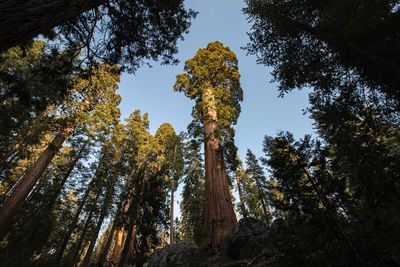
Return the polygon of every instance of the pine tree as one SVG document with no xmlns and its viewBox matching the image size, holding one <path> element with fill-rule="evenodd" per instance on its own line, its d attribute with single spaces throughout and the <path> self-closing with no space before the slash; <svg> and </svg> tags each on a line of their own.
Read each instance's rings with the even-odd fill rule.
<svg viewBox="0 0 400 267">
<path fill-rule="evenodd" d="M 163 123 L 158 129 L 155 135 L 156 138 L 163 148 L 163 154 L 165 158 L 166 170 L 168 173 L 166 178 L 170 180 L 170 205 L 169 203 L 170 210 L 170 214 L 169 218 L 170 222 L 170 244 L 174 244 L 174 235 L 175 237 L 174 228 L 174 193 L 179 185 L 179 179 L 181 178 L 183 169 L 183 163 L 182 146 L 180 138 L 175 132 L 172 126 L 168 123 Z"/>
<path fill-rule="evenodd" d="M 189 140 L 185 145 L 184 155 L 185 161 L 185 166 L 183 182 L 184 183 L 182 193 L 182 200 L 180 204 L 181 212 L 181 221 L 183 236 L 184 239 L 193 239 L 198 244 L 200 244 L 202 237 L 202 226 L 204 218 L 204 170 L 203 159 L 200 153 L 198 144 L 194 140 Z"/>
<path fill-rule="evenodd" d="M 26 144 L 33 145 L 39 143 L 41 134 L 45 132 L 52 126 L 51 115 L 54 106 L 63 102 L 68 95 L 71 85 L 71 76 L 76 66 L 76 62 L 71 59 L 71 51 L 66 50 L 64 51 L 53 48 L 42 41 L 36 41 L 27 47 L 15 47 L 7 51 L 0 54 L 0 123 L 2 126 L 0 130 L 0 160 L 2 167 L 2 173 L 7 168 L 4 166 L 18 159 L 23 155 L 23 149 Z"/>
<path fill-rule="evenodd" d="M 71 96 L 72 101 L 66 102 L 63 111 L 65 117 L 60 116 L 61 128 L 57 134 L 40 156 L 19 181 L 0 209 L 0 220 L 1 230 L 0 239 L 3 239 L 12 222 L 14 215 L 18 211 L 33 188 L 57 152 L 71 135 L 73 130 L 80 126 L 87 127 L 86 131 L 90 134 L 97 132 L 105 131 L 119 116 L 119 112 L 117 108 L 120 98 L 115 92 L 119 78 L 118 73 L 118 69 L 114 67 L 103 65 L 96 71 L 90 79 L 86 79 L 78 78 Z"/>
<path fill-rule="evenodd" d="M 260 166 L 256 157 L 248 148 L 246 156 L 246 162 L 247 168 L 246 173 L 253 182 L 256 188 L 256 192 L 250 192 L 253 194 L 255 193 L 262 210 L 262 219 L 268 223 L 271 223 L 272 219 L 269 209 L 267 196 L 266 187 L 267 181 L 261 166 Z"/>
</svg>

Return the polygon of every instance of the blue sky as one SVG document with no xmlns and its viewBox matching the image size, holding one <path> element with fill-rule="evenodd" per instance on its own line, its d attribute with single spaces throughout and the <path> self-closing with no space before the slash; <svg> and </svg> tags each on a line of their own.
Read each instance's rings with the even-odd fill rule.
<svg viewBox="0 0 400 267">
<path fill-rule="evenodd" d="M 190 33 L 185 36 L 185 40 L 178 43 L 179 52 L 177 56 L 181 63 L 174 66 L 160 66 L 158 62 L 152 63 L 153 67 L 142 66 L 134 75 L 123 74 L 119 92 L 122 97 L 121 107 L 123 119 L 136 109 L 149 113 L 150 129 L 153 134 L 161 124 L 165 122 L 171 123 L 177 132 L 184 131 L 191 120 L 191 110 L 194 103 L 181 93 L 173 92 L 172 87 L 175 81 L 175 76 L 183 71 L 184 61 L 194 56 L 198 49 L 207 46 L 208 42 L 219 41 L 230 47 L 237 55 L 239 62 L 239 70 L 241 74 L 241 83 L 244 93 L 244 98 L 241 115 L 236 126 L 236 136 L 235 141 L 239 151 L 239 155 L 243 160 L 248 147 L 259 157 L 262 156 L 262 144 L 263 138 L 266 134 L 274 136 L 279 130 L 287 130 L 291 132 L 297 137 L 301 137 L 305 134 L 313 132 L 312 127 L 312 121 L 302 112 L 308 105 L 308 90 L 294 91 L 282 98 L 278 98 L 277 84 L 271 83 L 270 69 L 256 63 L 255 56 L 246 56 L 246 51 L 240 48 L 248 43 L 247 33 L 251 27 L 241 10 L 245 5 L 244 1 L 238 0 L 186 0 L 186 5 L 199 12 L 190 29 Z"/>
</svg>

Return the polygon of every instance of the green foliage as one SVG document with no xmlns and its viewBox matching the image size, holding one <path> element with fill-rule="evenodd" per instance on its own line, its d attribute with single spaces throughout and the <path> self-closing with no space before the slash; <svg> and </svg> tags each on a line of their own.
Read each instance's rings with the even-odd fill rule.
<svg viewBox="0 0 400 267">
<path fill-rule="evenodd" d="M 165 167 L 168 173 L 166 179 L 171 179 L 171 183 L 170 181 L 172 191 L 176 190 L 179 184 L 179 180 L 183 174 L 183 163 L 184 165 L 181 136 L 176 135 L 174 128 L 168 123 L 163 123 L 158 129 L 155 136 L 159 143 L 162 147 Z M 172 184 L 172 179 L 174 180 Z"/>
<path fill-rule="evenodd" d="M 312 141 L 308 135 L 302 140 L 296 142 L 291 134 L 281 132 L 276 138 L 266 137 L 264 144 L 264 150 L 267 157 L 263 160 L 271 170 L 272 178 L 269 184 L 269 196 L 276 220 L 273 226 L 273 246 L 280 251 L 279 255 L 286 255 L 278 259 L 280 266 L 294 266 L 300 262 L 312 266 L 330 265 L 337 266 L 362 264 L 369 266 L 392 266 L 396 261 L 396 257 L 389 256 L 398 254 L 399 249 L 394 240 L 398 238 L 399 232 L 394 226 L 399 220 L 396 206 L 398 202 L 397 169 L 397 150 L 393 150 L 393 132 L 383 130 L 384 126 L 380 124 L 371 125 L 372 121 L 367 118 L 353 117 L 343 109 L 330 113 L 332 106 L 326 105 L 324 110 L 318 109 L 317 125 L 325 125 L 319 129 L 328 143 L 324 145 L 319 141 Z M 296 246 L 290 247 L 284 244 L 296 242 Z M 341 255 L 334 259 L 328 255 Z M 327 127 L 330 122 L 333 127 Z M 368 124 L 369 130 L 364 129 Z"/>
<path fill-rule="evenodd" d="M 202 229 L 204 209 L 204 170 L 203 161 L 198 144 L 192 140 L 188 140 L 185 144 L 184 156 L 185 160 L 185 174 L 183 180 L 182 200 L 180 204 L 181 214 L 181 227 L 180 231 L 183 239 L 193 239 L 198 244 L 200 243 L 202 235 Z"/>
<path fill-rule="evenodd" d="M 274 68 L 273 73 L 276 80 L 280 82 L 281 93 L 289 91 L 295 88 L 312 87 L 317 90 L 328 91 L 348 85 L 355 86 L 365 86 L 384 93 L 390 99 L 394 99 L 397 111 L 400 98 L 399 91 L 399 68 L 400 56 L 397 46 L 399 42 L 399 16 L 398 1 L 393 0 L 375 1 L 351 0 L 329 1 L 296 0 L 292 1 L 270 0 L 248 0 L 244 12 L 249 16 L 249 20 L 254 23 L 250 35 L 250 43 L 247 48 L 250 53 L 258 56 L 258 62 Z"/>
<path fill-rule="evenodd" d="M 190 20 L 195 17 L 196 12 L 185 8 L 182 0 L 166 1 L 155 1 L 141 0 L 137 1 L 119 0 L 110 0 L 105 4 L 83 13 L 69 23 L 55 29 L 58 34 L 62 36 L 61 39 L 73 46 L 83 46 L 88 61 L 92 63 L 98 61 L 105 62 L 109 64 L 119 64 L 125 69 L 133 72 L 147 60 L 156 60 L 161 56 L 163 63 L 176 63 L 174 55 L 177 51 L 176 43 L 188 29 L 190 25 Z"/>
<path fill-rule="evenodd" d="M 195 106 L 192 111 L 193 121 L 189 127 L 190 133 L 195 137 L 204 138 L 203 124 L 209 119 L 203 112 L 208 109 L 215 109 L 216 113 L 218 127 L 216 133 L 220 139 L 226 160 L 227 164 L 234 170 L 236 154 L 237 149 L 234 144 L 234 138 L 235 132 L 232 126 L 236 123 L 241 110 L 240 103 L 243 99 L 243 93 L 240 84 L 240 74 L 238 70 L 238 64 L 236 56 L 230 49 L 219 42 L 212 42 L 205 48 L 200 49 L 194 57 L 185 62 L 184 73 L 177 75 L 174 87 L 175 91 L 183 92 L 189 98 L 195 100 Z M 205 95 L 205 90 L 211 90 L 211 95 Z"/>
<path fill-rule="evenodd" d="M 242 162 L 238 159 L 239 163 L 236 172 L 236 179 L 240 202 L 238 204 L 238 211 L 242 217 L 250 217 L 265 221 L 269 224 L 272 220 L 269 208 L 269 202 L 267 198 L 267 181 L 262 167 L 260 166 L 256 157 L 249 149 L 246 155 L 246 161 L 247 169 L 244 168 Z"/>
<path fill-rule="evenodd" d="M 53 49 L 42 41 L 34 41 L 30 47 L 14 47 L 0 54 L 0 123 L 2 126 L 0 130 L 0 154 L 3 159 L 8 156 L 11 149 L 19 143 L 25 136 L 25 142 L 29 135 L 33 122 L 39 123 L 40 117 L 53 105 L 61 104 L 66 98 L 71 87 L 71 76 L 75 67 L 71 55 L 71 51 L 60 51 Z M 38 142 L 37 137 L 33 134 L 34 139 L 29 141 L 32 143 Z"/>
</svg>

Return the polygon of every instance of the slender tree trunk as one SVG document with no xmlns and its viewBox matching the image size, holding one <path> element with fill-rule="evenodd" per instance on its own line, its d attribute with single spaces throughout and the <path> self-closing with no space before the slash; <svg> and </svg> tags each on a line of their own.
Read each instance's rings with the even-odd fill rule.
<svg viewBox="0 0 400 267">
<path fill-rule="evenodd" d="M 47 167 L 50 163 L 57 152 L 62 146 L 65 141 L 71 133 L 73 128 L 67 127 L 59 132 L 56 136 L 37 160 L 34 164 L 20 180 L 13 191 L 0 208 L 0 240 L 2 240 L 6 234 L 13 221 L 15 215 L 21 207 L 31 191 Z"/>
<path fill-rule="evenodd" d="M 203 111 L 204 121 L 205 145 L 205 203 L 204 208 L 205 212 L 204 221 L 202 246 L 215 249 L 219 249 L 223 247 L 226 238 L 234 232 L 237 221 L 232 202 L 231 195 L 228 183 L 228 178 L 224 167 L 222 149 L 221 151 L 220 142 L 216 134 L 218 123 L 217 112 L 215 106 L 212 88 L 209 87 L 204 89 L 202 98 L 204 105 Z"/>
<path fill-rule="evenodd" d="M 271 223 L 270 219 L 268 215 L 267 207 L 266 207 L 264 191 L 263 192 L 261 184 L 258 178 L 255 178 L 258 191 L 259 191 L 259 197 L 262 207 L 265 221 L 269 224 Z"/>
<path fill-rule="evenodd" d="M 95 210 L 95 206 L 94 204 L 90 211 L 87 218 L 83 229 L 78 242 L 75 248 L 73 256 L 71 263 L 71 266 L 75 266 L 75 265 L 79 259 L 80 251 L 84 240 L 91 221 L 92 219 L 93 214 Z M 100 191 L 99 191 L 96 196 L 94 203 L 96 203 L 100 195 Z"/>
<path fill-rule="evenodd" d="M 48 210 L 52 210 L 51 209 L 56 201 L 62 190 L 66 182 L 70 176 L 75 167 L 77 163 L 81 158 L 83 153 L 85 150 L 87 146 L 87 143 L 85 143 L 81 148 L 78 153 L 75 157 L 73 161 L 74 162 L 71 162 L 68 169 L 64 175 L 62 180 L 61 181 L 54 189 L 53 195 L 48 203 Z"/>
<path fill-rule="evenodd" d="M 170 205 L 170 244 L 173 245 L 175 241 L 174 240 L 174 234 L 175 236 L 174 229 L 174 178 L 172 178 L 171 190 Z"/>
<path fill-rule="evenodd" d="M 88 197 L 93 187 L 96 176 L 94 176 L 87 189 L 86 190 L 81 202 L 80 202 L 77 210 L 74 215 L 71 225 L 70 224 L 68 232 L 65 236 L 57 252 L 55 260 L 56 264 L 60 265 L 63 257 L 64 252 L 70 239 L 72 234 L 76 227 L 81 213 Z"/>
<path fill-rule="evenodd" d="M 100 216 L 95 229 L 92 234 L 91 240 L 83 262 L 82 267 L 87 267 L 89 264 L 90 260 L 100 229 L 105 217 L 106 216 L 109 209 L 114 191 L 115 184 L 117 179 L 117 175 L 115 175 L 112 180 L 110 185 L 107 187 L 107 191 L 102 208 L 100 214 Z"/>
<path fill-rule="evenodd" d="M 87 267 L 89 264 L 92 253 L 100 230 L 101 226 L 103 223 L 105 217 L 105 213 L 102 213 L 92 234 L 88 249 L 87 249 L 84 260 L 82 264 L 82 267 Z"/>
<path fill-rule="evenodd" d="M 333 223 L 336 228 L 340 238 L 347 244 L 349 248 L 352 252 L 355 258 L 361 266 L 365 266 L 365 265 L 358 251 L 351 240 L 350 240 L 345 232 L 341 223 L 340 222 L 336 212 L 332 207 L 332 206 L 329 201 L 323 193 L 319 186 L 317 181 L 312 177 L 306 169 L 304 169 L 305 173 L 307 177 L 311 183 L 318 197 L 322 203 L 326 210 Z"/>
<path fill-rule="evenodd" d="M 236 176 L 236 180 L 239 196 L 240 207 L 241 213 L 242 213 L 244 218 L 246 218 L 248 217 L 248 213 L 244 203 L 244 198 L 242 189 L 240 180 L 239 179 L 237 174 Z"/>
<path fill-rule="evenodd" d="M 175 242 L 174 237 L 175 239 L 174 218 L 174 201 L 175 183 L 175 175 L 172 175 L 171 180 L 171 188 L 170 207 L 170 243 L 172 246 Z M 175 143 L 174 151 L 173 164 L 173 168 L 175 168 L 175 162 L 177 149 L 177 145 Z"/>
<path fill-rule="evenodd" d="M 104 264 L 107 259 L 107 255 L 109 254 L 109 250 L 111 246 L 111 245 L 115 230 L 116 230 L 116 224 L 117 223 L 113 222 L 110 232 L 107 237 L 106 243 L 105 244 L 101 252 L 99 259 L 99 264 L 105 265 Z"/>
<path fill-rule="evenodd" d="M 40 34 L 44 34 L 48 33 L 57 26 L 66 24 L 69 21 L 84 12 L 92 9 L 105 3 L 107 0 L 55 0 L 51 1 L 47 0 L 25 1 L 6 0 L 0 2 L 0 52 L 14 46 L 23 44 Z"/>
</svg>

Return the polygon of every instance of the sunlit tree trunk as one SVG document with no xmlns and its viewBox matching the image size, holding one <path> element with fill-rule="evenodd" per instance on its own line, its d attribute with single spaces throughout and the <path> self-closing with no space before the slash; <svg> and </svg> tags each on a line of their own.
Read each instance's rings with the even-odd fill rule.
<svg viewBox="0 0 400 267">
<path fill-rule="evenodd" d="M 43 173 L 65 141 L 70 135 L 72 131 L 72 127 L 66 127 L 57 134 L 57 135 L 42 153 L 31 168 L 26 172 L 24 176 L 20 179 L 12 192 L 0 208 L 0 240 L 2 240 L 6 234 L 12 223 L 15 215 L 21 207 Z"/>
<path fill-rule="evenodd" d="M 225 239 L 232 234 L 235 228 L 237 221 L 233 206 L 228 183 L 228 178 L 224 167 L 222 151 L 220 145 L 220 141 L 216 133 L 218 124 L 217 112 L 215 106 L 213 93 L 211 88 L 204 88 L 202 98 L 204 109 L 203 107 L 205 142 L 205 204 L 204 209 L 205 213 L 204 220 L 202 245 L 206 247 L 216 248 L 220 248 L 224 246 Z"/>
<path fill-rule="evenodd" d="M 110 256 L 110 261 L 114 263 L 118 263 L 119 262 L 125 239 L 126 239 L 126 232 L 123 226 L 122 225 L 114 235 L 114 244 L 112 252 Z"/>
<path fill-rule="evenodd" d="M 131 243 L 136 241 L 136 223 L 139 216 L 139 204 L 144 188 L 144 183 L 146 178 L 146 174 L 142 176 L 138 176 L 140 177 L 135 187 L 134 193 L 134 197 L 130 204 L 128 211 L 129 217 L 127 227 L 127 236 L 124 242 L 124 246 L 121 255 L 118 267 L 123 267 L 127 263 L 128 257 L 130 253 L 131 248 L 135 245 Z M 142 172 L 145 173 L 145 171 Z"/>
<path fill-rule="evenodd" d="M 105 3 L 107 0 L 55 0 L 51 1 L 47 0 L 28 0 L 24 1 L 6 0 L 0 2 L 0 52 L 14 46 L 23 44 L 40 34 L 45 34 L 50 32 L 54 27 L 65 24 L 70 20 L 82 13 Z"/>
<path fill-rule="evenodd" d="M 256 185 L 258 190 L 259 195 L 259 199 L 261 203 L 262 208 L 265 222 L 269 224 L 271 223 L 270 221 L 269 214 L 266 203 L 264 191 L 262 189 L 261 182 L 260 184 L 259 178 L 255 178 L 256 181 Z"/>
</svg>

